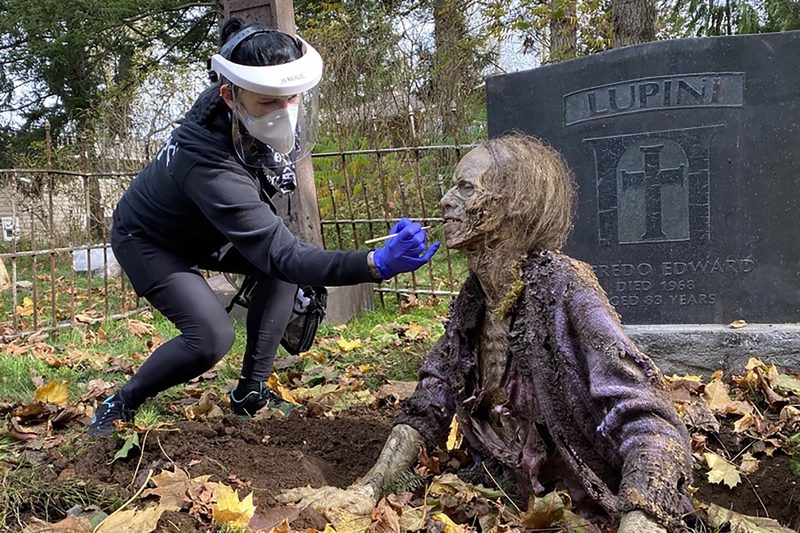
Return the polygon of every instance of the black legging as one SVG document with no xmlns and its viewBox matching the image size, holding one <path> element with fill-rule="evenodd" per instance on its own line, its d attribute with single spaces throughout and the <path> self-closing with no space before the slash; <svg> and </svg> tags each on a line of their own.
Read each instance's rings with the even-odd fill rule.
<svg viewBox="0 0 800 533">
<path fill-rule="evenodd" d="M 199 272 L 199 268 L 250 275 L 259 280 L 252 293 L 246 322 L 247 340 L 241 377 L 262 381 L 269 377 L 280 340 L 290 317 L 297 286 L 265 275 L 231 246 L 198 265 L 193 265 L 171 252 L 156 246 L 147 240 L 128 234 L 116 225 L 112 230 L 112 246 L 116 257 L 130 279 L 137 293 L 141 294 L 180 330 L 182 334 L 159 346 L 119 392 L 119 398 L 134 410 L 148 398 L 170 387 L 189 381 L 210 369 L 229 351 L 235 339 L 234 327 L 222 304 Z"/>
</svg>

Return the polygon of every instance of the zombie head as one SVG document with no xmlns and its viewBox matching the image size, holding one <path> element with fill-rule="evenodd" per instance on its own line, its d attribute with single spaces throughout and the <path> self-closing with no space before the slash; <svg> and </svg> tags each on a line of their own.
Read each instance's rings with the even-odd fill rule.
<svg viewBox="0 0 800 533">
<path fill-rule="evenodd" d="M 569 231 L 574 187 L 572 175 L 559 153 L 536 138 L 521 134 L 513 134 L 484 142 L 464 156 L 457 166 L 452 179 L 452 187 L 441 200 L 444 214 L 446 245 L 450 248 L 468 251 L 512 250 L 526 252 L 557 248 L 563 244 Z"/>
</svg>

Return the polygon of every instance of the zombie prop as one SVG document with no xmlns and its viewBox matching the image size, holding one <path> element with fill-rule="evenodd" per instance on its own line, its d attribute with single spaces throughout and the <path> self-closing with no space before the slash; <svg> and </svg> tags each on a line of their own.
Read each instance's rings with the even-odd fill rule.
<svg viewBox="0 0 800 533">
<path fill-rule="evenodd" d="M 453 185 L 442 200 L 447 246 L 465 252 L 471 274 L 451 307 L 451 319 L 442 338 L 434 345 L 423 363 L 416 392 L 403 404 L 403 409 L 376 465 L 350 488 L 295 489 L 284 494 L 281 499 L 319 508 L 345 507 L 354 512 L 369 512 L 395 475 L 414 463 L 420 445 L 434 448 L 456 414 L 472 457 L 500 469 L 515 482 L 518 499 L 556 489 L 568 489 L 579 514 L 596 523 L 620 520 L 619 533 L 655 532 L 682 529 L 682 515 L 690 510 L 687 489 L 692 476 L 688 434 L 679 419 L 659 369 L 625 336 L 617 316 L 589 266 L 556 251 L 569 231 L 573 188 L 571 176 L 559 155 L 535 139 L 520 134 L 488 141 L 466 155 L 455 170 Z"/>
</svg>

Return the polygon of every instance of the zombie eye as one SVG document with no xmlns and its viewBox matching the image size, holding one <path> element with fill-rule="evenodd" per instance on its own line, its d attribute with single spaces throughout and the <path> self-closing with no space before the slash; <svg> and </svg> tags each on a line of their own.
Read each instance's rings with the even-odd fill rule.
<svg viewBox="0 0 800 533">
<path fill-rule="evenodd" d="M 472 184 L 468 183 L 463 183 L 459 185 L 460 193 L 461 191 L 462 196 L 469 197 L 473 195 L 474 193 L 474 187 Z"/>
</svg>

